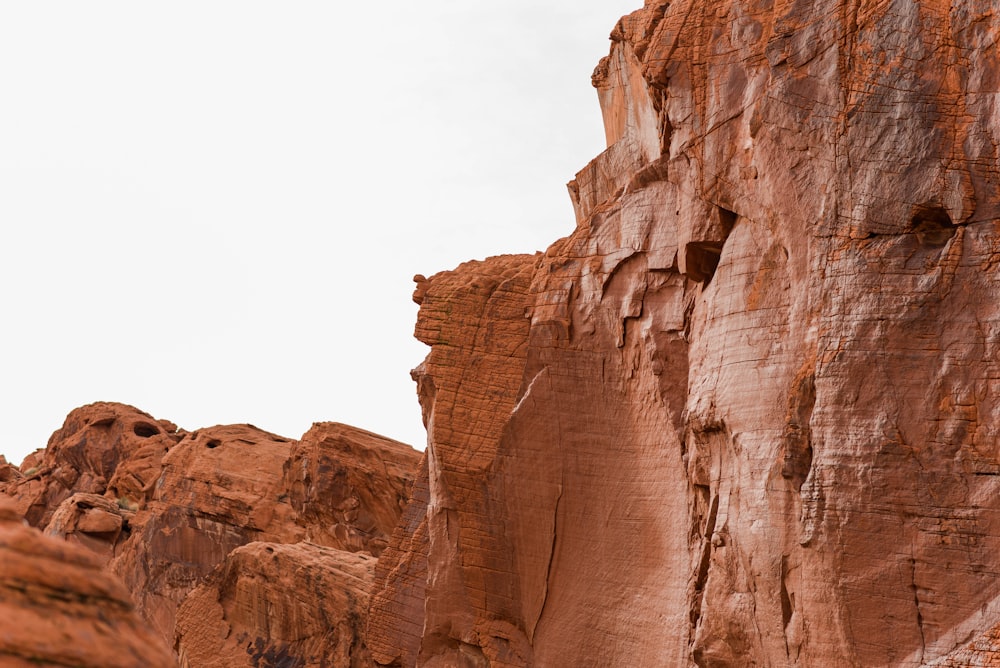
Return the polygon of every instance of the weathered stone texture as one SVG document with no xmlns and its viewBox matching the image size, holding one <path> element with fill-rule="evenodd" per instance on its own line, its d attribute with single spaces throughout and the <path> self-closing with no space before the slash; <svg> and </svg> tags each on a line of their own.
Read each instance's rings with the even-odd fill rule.
<svg viewBox="0 0 1000 668">
<path fill-rule="evenodd" d="M 44 529 L 48 535 L 87 549 L 92 563 L 103 565 L 122 579 L 140 614 L 166 644 L 184 648 L 187 665 L 233 665 L 293 661 L 302 666 L 360 666 L 369 661 L 363 637 L 375 560 L 386 546 L 406 506 L 420 453 L 404 444 L 358 429 L 335 423 L 317 423 L 297 442 L 245 425 L 216 426 L 188 433 L 126 405 L 101 403 L 74 410 L 46 448 L 18 468 L 0 463 L 4 479 L 0 491 L 12 514 Z M 197 614 L 190 614 L 182 627 L 177 626 L 178 609 L 203 582 L 197 598 L 237 602 L 211 621 L 211 630 L 225 626 L 227 634 L 217 639 Z M 255 601 L 266 601 L 252 616 L 243 608 Z M 240 550 L 251 542 L 258 548 Z"/>
<path fill-rule="evenodd" d="M 392 645 L 397 624 L 368 630 L 376 661 L 404 665 L 920 665 L 944 658 L 999 620 L 1000 493 L 1000 392 L 1000 264 L 1000 15 L 989 0 L 776 3 L 752 0 L 649 2 L 614 28 L 610 55 L 594 71 L 609 147 L 570 183 L 577 228 L 541 255 L 492 258 L 418 281 L 418 337 L 432 348 L 417 377 L 429 435 L 427 509 L 390 548 L 395 563 L 427 563 L 423 632 Z M 387 610 L 398 583 L 398 609 L 418 610 L 411 571 L 381 571 L 376 587 Z"/>
<path fill-rule="evenodd" d="M 136 612 L 122 583 L 102 569 L 101 560 L 84 549 L 42 534 L 24 524 L 18 507 L 10 499 L 0 499 L 0 665 L 11 668 L 26 668 L 30 666 L 92 668 L 169 668 L 176 665 L 162 640 L 143 624 Z"/>
<path fill-rule="evenodd" d="M 163 458 L 161 475 L 149 502 L 134 515 L 131 537 L 119 549 L 111 565 L 134 593 L 140 610 L 163 637 L 173 639 L 176 610 L 187 595 L 235 549 L 250 542 L 296 543 L 306 541 L 350 552 L 380 553 L 402 513 L 419 454 L 408 446 L 346 425 L 319 423 L 296 442 L 244 424 L 204 428 L 188 434 Z"/>
<path fill-rule="evenodd" d="M 223 565 L 186 597 L 178 612 L 176 647 L 182 668 L 229 668 L 267 666 L 294 666 L 298 668 L 363 668 L 371 665 L 363 639 L 364 623 L 375 561 L 375 557 L 304 543 L 292 545 L 254 542 L 236 549 L 228 555 Z"/>
<path fill-rule="evenodd" d="M 183 437 L 175 425 L 167 421 L 160 421 L 134 407 L 116 403 L 98 402 L 74 410 L 67 417 L 61 429 L 53 433 L 46 448 L 30 455 L 21 465 L 19 471 L 0 474 L 10 480 L 0 491 L 12 497 L 20 513 L 33 526 L 45 529 L 59 505 L 75 493 L 102 495 L 124 500 L 132 507 L 147 499 L 159 474 L 161 457 Z"/>
</svg>

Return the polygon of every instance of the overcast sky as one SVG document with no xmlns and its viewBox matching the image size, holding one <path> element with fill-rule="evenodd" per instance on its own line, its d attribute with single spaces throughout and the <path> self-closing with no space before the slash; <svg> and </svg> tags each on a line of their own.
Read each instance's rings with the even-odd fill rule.
<svg viewBox="0 0 1000 668">
<path fill-rule="evenodd" d="M 425 438 L 410 372 L 428 351 L 411 337 L 417 308 L 411 301 L 412 276 L 452 268 L 463 261 L 508 252 L 532 252 L 571 232 L 575 223 L 564 183 L 604 148 L 602 122 L 589 74 L 610 46 L 607 37 L 618 17 L 641 6 L 640 0 L 385 1 L 376 3 L 246 1 L 7 2 L 0 6 L 0 304 L 3 321 L 0 351 L 0 451 L 15 463 L 44 443 L 73 407 L 100 400 L 125 402 L 188 429 L 243 421 L 296 439 L 315 421 L 339 420 L 423 447 Z"/>
</svg>

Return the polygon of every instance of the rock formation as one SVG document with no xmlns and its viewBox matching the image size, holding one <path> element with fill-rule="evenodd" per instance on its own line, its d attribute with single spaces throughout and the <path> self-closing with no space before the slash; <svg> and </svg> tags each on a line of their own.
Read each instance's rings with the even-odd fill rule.
<svg viewBox="0 0 1000 668">
<path fill-rule="evenodd" d="M 352 553 L 308 543 L 289 545 L 255 542 L 236 549 L 228 555 L 223 565 L 186 597 L 178 612 L 177 648 L 182 668 L 229 668 L 267 666 L 332 666 L 348 668 L 365 668 L 371 665 L 363 635 L 375 558 L 364 553 Z"/>
<path fill-rule="evenodd" d="M 569 183 L 577 227 L 542 254 L 493 257 L 417 280 L 417 337 L 432 349 L 414 372 L 430 443 L 409 494 L 417 454 L 404 446 L 339 425 L 318 425 L 297 443 L 243 424 L 185 432 L 129 407 L 101 403 L 73 413 L 45 450 L 19 469 L 0 461 L 0 489 L 31 524 L 92 550 L 87 569 L 105 561 L 128 584 L 142 613 L 187 666 L 299 665 L 460 666 L 1000 666 L 1000 453 L 1000 97 L 1000 16 L 990 0 L 785 1 L 733 0 L 650 0 L 614 28 L 611 51 L 594 72 L 609 147 Z M 26 660 L 37 650 L 5 629 L 0 640 Z M 102 594 L 124 615 L 121 593 Z M 1 593 L 32 590 L 0 582 Z"/>
<path fill-rule="evenodd" d="M 175 664 L 161 639 L 144 625 L 134 610 L 127 591 L 119 581 L 102 570 L 101 561 L 87 550 L 41 534 L 23 524 L 20 512 L 11 500 L 0 497 L 0 659 L 0 664 L 8 668 L 50 667 L 101 668 L 169 668 Z"/>
<path fill-rule="evenodd" d="M 376 557 L 383 551 L 406 505 L 420 454 L 406 445 L 346 425 L 318 422 L 297 442 L 245 425 L 216 426 L 188 433 L 126 405 L 100 403 L 76 409 L 24 471 L 7 465 L 0 491 L 16 515 L 53 536 L 88 549 L 92 564 L 101 564 L 121 578 L 145 621 L 177 652 L 185 666 L 229 665 L 362 666 L 368 661 L 363 635 Z"/>
<path fill-rule="evenodd" d="M 432 347 L 416 375 L 429 437 L 425 494 L 381 558 L 367 639 L 378 665 L 459 666 L 864 665 L 915 666 L 957 658 L 965 645 L 1000 622 L 1000 584 L 995 575 L 1000 544 L 1000 405 L 997 400 L 1000 375 L 1000 154 L 1000 16 L 990 0 L 759 2 L 755 0 L 650 1 L 615 27 L 610 55 L 594 71 L 609 146 L 569 184 L 578 225 L 542 255 L 497 257 L 417 280 L 418 338 Z"/>
<path fill-rule="evenodd" d="M 46 448 L 31 455 L 22 463 L 17 475 L 7 474 L 8 483 L 0 489 L 13 498 L 20 513 L 32 526 L 43 528 L 48 524 L 59 505 L 75 493 L 106 495 L 133 506 L 147 498 L 159 474 L 161 457 L 183 436 L 171 422 L 157 420 L 133 407 L 115 403 L 99 402 L 75 410 L 68 416 L 62 427 L 53 434 Z"/>
</svg>

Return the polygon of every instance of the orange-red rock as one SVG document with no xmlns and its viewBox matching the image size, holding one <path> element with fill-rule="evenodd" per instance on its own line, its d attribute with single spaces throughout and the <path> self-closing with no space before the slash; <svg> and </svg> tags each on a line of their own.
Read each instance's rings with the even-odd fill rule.
<svg viewBox="0 0 1000 668">
<path fill-rule="evenodd" d="M 37 530 L 24 525 L 18 507 L 8 499 L 0 499 L 0 656 L 0 665 L 11 668 L 26 668 L 33 666 L 92 668 L 169 668 L 175 664 L 162 641 L 143 624 L 134 610 L 127 591 L 118 580 L 102 570 L 100 560 L 88 551 L 42 534 Z"/>
<path fill-rule="evenodd" d="M 62 427 L 52 435 L 45 450 L 32 454 L 23 462 L 18 476 L 7 485 L 5 493 L 13 498 L 19 511 L 32 526 L 44 528 L 59 505 L 74 493 L 108 494 L 133 506 L 146 498 L 159 474 L 159 460 L 181 437 L 176 426 L 166 421 L 159 421 L 133 407 L 117 403 L 99 402 L 76 409 L 68 415 Z"/>
<path fill-rule="evenodd" d="M 366 431 L 338 423 L 316 423 L 293 447 L 283 470 L 283 489 L 295 514 L 295 524 L 302 528 L 304 540 L 353 552 L 368 551 L 377 557 L 385 547 L 406 505 L 414 472 L 421 454 L 405 445 Z"/>
<path fill-rule="evenodd" d="M 134 517 L 134 512 L 106 497 L 92 494 L 78 493 L 61 503 L 54 513 L 45 530 L 45 534 L 78 544 L 101 556 L 105 563 L 113 557 L 117 546 L 131 530 L 130 522 Z"/>
<path fill-rule="evenodd" d="M 368 613 L 366 635 L 368 649 L 377 664 L 386 665 L 413 666 L 416 662 L 424 626 L 424 613 L 428 568 L 427 510 L 429 497 L 427 460 L 424 456 L 416 473 L 410 500 L 387 548 L 378 560 Z"/>
<path fill-rule="evenodd" d="M 244 593 L 218 589 L 233 584 L 218 574 L 258 569 L 240 585 L 264 587 L 250 596 L 267 596 L 272 604 L 266 616 L 250 618 L 228 609 L 225 618 L 237 637 L 248 636 L 260 651 L 236 655 L 266 662 L 277 656 L 296 656 L 308 665 L 357 665 L 365 660 L 363 631 L 375 556 L 383 550 L 406 505 L 420 453 L 401 443 L 337 423 L 317 423 L 297 442 L 245 425 L 217 426 L 188 433 L 126 405 L 98 403 L 75 410 L 51 440 L 48 448 L 26 461 L 23 471 L 0 462 L 11 516 L 26 517 L 54 537 L 87 549 L 92 563 L 105 565 L 124 580 L 142 616 L 167 644 L 174 644 L 177 609 L 194 589 L 212 575 L 218 596 L 231 595 L 244 602 Z M 184 626 L 184 646 L 201 647 L 213 637 L 199 638 L 197 615 Z M 278 554 L 290 580 L 268 590 L 264 585 L 277 573 L 273 554 Z M 270 541 L 268 554 L 255 550 L 233 551 L 253 541 Z M 336 618 L 339 630 L 318 631 L 314 628 Z M 325 589 L 309 589 L 296 577 L 324 583 Z M 344 574 L 355 574 L 363 584 Z"/>
<path fill-rule="evenodd" d="M 140 611 L 165 638 L 173 638 L 176 610 L 186 596 L 236 548 L 254 541 L 294 543 L 304 540 L 352 552 L 380 552 L 402 512 L 419 454 L 408 446 L 355 428 L 332 423 L 318 423 L 298 443 L 247 425 L 216 426 L 189 433 L 162 459 L 162 472 L 149 502 L 134 516 L 131 537 L 119 549 L 112 566 L 135 594 Z"/>
<path fill-rule="evenodd" d="M 375 558 L 365 553 L 353 553 L 308 543 L 286 544 L 254 542 L 236 549 L 228 555 L 223 565 L 186 597 L 178 612 L 176 646 L 182 668 L 228 668 L 265 666 L 294 666 L 304 668 L 360 668 L 372 665 L 362 638 Z"/>
<path fill-rule="evenodd" d="M 569 184 L 578 226 L 543 255 L 493 258 L 417 281 L 418 337 L 433 348 L 417 375 L 429 437 L 427 512 L 385 553 L 397 563 L 427 563 L 421 637 L 392 637 L 401 625 L 369 626 L 369 642 L 382 665 L 684 665 L 917 666 L 943 658 L 1000 621 L 1000 582 L 995 577 L 1000 549 L 1000 403 L 1000 316 L 994 296 L 1000 292 L 1000 114 L 1000 16 L 990 0 L 774 3 L 755 0 L 651 1 L 614 28 L 611 53 L 594 72 L 609 146 Z M 380 570 L 381 609 L 416 610 L 407 573 Z"/>
</svg>

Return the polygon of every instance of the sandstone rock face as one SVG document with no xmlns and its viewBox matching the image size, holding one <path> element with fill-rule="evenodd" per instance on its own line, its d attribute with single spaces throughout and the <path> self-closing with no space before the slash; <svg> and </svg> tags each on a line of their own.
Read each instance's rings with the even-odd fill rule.
<svg viewBox="0 0 1000 668">
<path fill-rule="evenodd" d="M 178 612 L 177 650 L 182 668 L 228 668 L 266 666 L 327 667 L 360 668 L 371 665 L 363 640 L 364 622 L 375 561 L 375 557 L 304 543 L 289 545 L 255 542 L 238 548 L 228 555 L 222 567 L 187 597 Z"/>
<path fill-rule="evenodd" d="M 133 512 L 108 498 L 92 494 L 77 493 L 63 502 L 54 513 L 46 528 L 45 534 L 76 543 L 101 556 L 106 564 L 114 555 L 116 546 L 130 530 L 130 521 L 135 517 Z"/>
<path fill-rule="evenodd" d="M 336 423 L 316 423 L 293 447 L 284 468 L 282 485 L 295 514 L 295 524 L 302 528 L 304 540 L 352 552 L 367 551 L 378 557 L 386 545 L 407 503 L 414 472 L 421 455 L 410 447 L 363 430 Z"/>
<path fill-rule="evenodd" d="M 896 0 L 877 2 L 650 1 L 615 27 L 610 55 L 594 71 L 609 147 L 569 184 L 578 226 L 543 255 L 490 258 L 418 281 L 418 337 L 432 348 L 416 375 L 428 430 L 426 511 L 409 519 L 382 557 L 367 640 L 378 664 L 423 666 L 796 665 L 916 666 L 942 660 L 1000 620 L 1000 584 L 995 577 L 1000 539 L 1000 460 L 1000 312 L 1000 154 L 1000 16 L 990 0 Z M 392 614 L 421 610 L 419 638 Z M 422 593 L 412 576 L 426 566 Z"/>
<path fill-rule="evenodd" d="M 6 667 L 61 666 L 84 668 L 168 668 L 176 665 L 160 639 L 143 624 L 134 610 L 127 591 L 117 579 L 102 571 L 100 560 L 84 549 L 50 537 L 24 525 L 17 507 L 10 499 L 1 499 L 0 505 L 0 664 Z"/>
<path fill-rule="evenodd" d="M 425 455 L 416 474 L 410 500 L 386 550 L 378 561 L 375 573 L 375 583 L 368 612 L 366 636 L 368 649 L 376 663 L 383 665 L 411 666 L 415 664 L 424 627 L 424 607 L 427 585 L 428 563 L 427 509 L 429 498 L 427 459 Z"/>
<path fill-rule="evenodd" d="M 298 443 L 247 425 L 218 426 L 189 433 L 162 459 L 162 471 L 149 503 L 136 513 L 128 541 L 121 546 L 111 566 L 135 594 L 139 610 L 165 638 L 173 638 L 176 610 L 191 590 L 221 564 L 234 549 L 251 542 L 295 543 L 304 540 L 349 552 L 380 553 L 403 510 L 419 454 L 408 446 L 343 424 L 317 423 Z"/>
<path fill-rule="evenodd" d="M 238 546 L 294 528 L 290 506 L 281 499 L 281 469 L 291 450 L 291 441 L 246 425 L 235 425 L 202 429 L 188 434 L 163 458 L 161 474 L 149 504 L 137 512 L 129 539 L 121 548 L 112 566 L 136 597 L 136 602 L 143 615 L 164 638 L 172 640 L 176 610 L 187 594 Z"/>
<path fill-rule="evenodd" d="M 115 403 L 99 402 L 76 409 L 68 415 L 62 428 L 53 434 L 45 450 L 29 455 L 16 475 L 11 472 L 4 474 L 11 479 L 3 491 L 13 498 L 22 516 L 33 526 L 44 528 L 60 504 L 75 493 L 113 496 L 134 505 L 147 498 L 159 474 L 161 457 L 183 436 L 172 423 L 155 419 L 134 407 Z"/>
<path fill-rule="evenodd" d="M 387 544 L 406 506 L 420 454 L 408 446 L 362 430 L 334 423 L 317 423 L 297 442 L 245 425 L 217 426 L 188 433 L 126 405 L 101 403 L 75 410 L 45 449 L 19 468 L 0 463 L 4 496 L 13 516 L 24 518 L 54 537 L 87 549 L 92 564 L 102 564 L 124 581 L 141 615 L 168 645 L 182 652 L 188 665 L 249 665 L 358 666 L 370 661 L 362 639 L 375 560 Z M 210 626 L 202 615 L 207 596 L 216 602 Z M 194 611 L 177 627 L 178 607 Z M 228 630 L 218 638 L 210 633 L 223 627 Z"/>
</svg>

